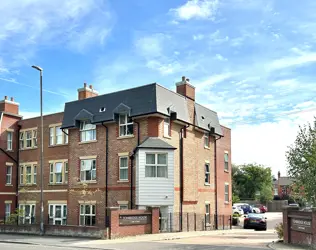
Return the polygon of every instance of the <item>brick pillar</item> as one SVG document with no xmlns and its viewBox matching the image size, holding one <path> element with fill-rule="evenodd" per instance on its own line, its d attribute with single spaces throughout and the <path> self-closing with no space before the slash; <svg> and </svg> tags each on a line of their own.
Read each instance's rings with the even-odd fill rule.
<svg viewBox="0 0 316 250">
<path fill-rule="evenodd" d="M 290 232 L 291 231 L 290 226 L 291 228 L 290 222 L 290 218 L 288 216 L 290 211 L 297 211 L 300 209 L 297 207 L 283 206 L 283 235 L 284 233 L 283 239 L 285 244 L 291 243 Z"/>
<path fill-rule="evenodd" d="M 117 208 L 108 208 L 109 216 L 110 220 L 109 231 L 108 239 L 112 239 L 116 238 L 119 234 L 119 209 Z"/>
<path fill-rule="evenodd" d="M 151 208 L 152 218 L 152 234 L 156 234 L 159 233 L 159 208 L 157 207 L 153 207 Z"/>
</svg>

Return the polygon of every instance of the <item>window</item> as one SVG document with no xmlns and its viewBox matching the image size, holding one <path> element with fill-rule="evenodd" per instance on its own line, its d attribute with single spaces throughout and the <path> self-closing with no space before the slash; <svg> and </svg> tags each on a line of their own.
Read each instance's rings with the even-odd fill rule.
<svg viewBox="0 0 316 250">
<path fill-rule="evenodd" d="M 229 203 L 229 184 L 225 183 L 225 203 Z"/>
<path fill-rule="evenodd" d="M 95 205 L 80 205 L 80 225 L 83 226 L 95 226 L 96 222 L 96 211 L 95 213 L 96 208 Z"/>
<path fill-rule="evenodd" d="M 6 166 L 6 184 L 10 184 L 8 185 L 12 184 L 12 166 Z"/>
<path fill-rule="evenodd" d="M 205 184 L 210 184 L 210 169 L 209 164 L 205 164 Z"/>
<path fill-rule="evenodd" d="M 168 136 L 167 137 L 171 135 L 170 119 L 171 118 L 165 118 L 164 121 L 164 136 Z"/>
<path fill-rule="evenodd" d="M 57 204 L 50 204 L 49 207 L 49 224 L 54 225 L 66 225 L 67 223 L 67 205 Z"/>
<path fill-rule="evenodd" d="M 229 160 L 228 153 L 225 153 L 224 156 L 224 170 L 227 171 L 229 170 Z"/>
<path fill-rule="evenodd" d="M 11 204 L 9 203 L 5 203 L 5 217 L 7 220 L 10 216 L 11 212 Z"/>
<path fill-rule="evenodd" d="M 19 208 L 22 212 L 22 216 L 19 217 L 20 221 L 20 224 L 34 224 L 35 222 L 35 204 L 21 204 L 23 205 L 19 205 Z"/>
<path fill-rule="evenodd" d="M 131 118 L 126 114 L 122 114 L 120 115 L 119 116 L 119 135 L 122 136 L 126 136 L 133 135 L 133 122 Z"/>
<path fill-rule="evenodd" d="M 85 122 L 81 122 L 80 127 L 80 137 L 82 142 L 89 141 L 97 140 L 96 139 L 96 125 L 88 123 L 89 122 L 83 121 Z"/>
<path fill-rule="evenodd" d="M 50 184 L 58 184 L 67 183 L 68 181 L 68 162 L 64 160 L 59 160 L 55 161 L 51 161 L 49 165 L 50 165 L 50 175 L 49 180 Z"/>
<path fill-rule="evenodd" d="M 35 129 L 29 129 L 31 130 L 21 131 L 20 134 L 19 138 L 20 140 L 20 149 L 28 149 L 37 147 L 37 130 Z"/>
<path fill-rule="evenodd" d="M 206 224 L 210 224 L 210 204 L 206 203 L 208 204 L 205 204 L 205 220 Z"/>
<path fill-rule="evenodd" d="M 146 162 L 145 173 L 145 177 L 151 177 L 168 178 L 167 158 L 167 154 L 165 153 L 156 153 L 158 154 L 151 153 L 147 153 L 146 156 Z"/>
<path fill-rule="evenodd" d="M 120 210 L 128 210 L 128 205 L 126 204 L 120 204 L 119 207 Z"/>
<path fill-rule="evenodd" d="M 120 157 L 119 160 L 119 179 L 122 180 L 128 180 L 128 157 Z"/>
<path fill-rule="evenodd" d="M 9 131 L 7 131 L 7 150 L 12 150 L 13 148 L 12 139 L 13 141 L 13 132 Z"/>
<path fill-rule="evenodd" d="M 204 147 L 210 148 L 209 147 L 209 134 L 210 133 L 206 132 L 204 134 Z"/>
<path fill-rule="evenodd" d="M 96 160 L 94 159 L 91 159 L 87 160 L 81 160 L 80 178 L 81 181 L 91 181 L 96 180 Z"/>
<path fill-rule="evenodd" d="M 37 168 L 36 163 L 25 163 L 21 165 L 20 166 L 20 184 L 22 185 L 26 184 L 27 185 L 35 184 L 38 182 L 36 181 L 37 175 Z"/>
<path fill-rule="evenodd" d="M 49 140 L 50 146 L 56 145 L 59 145 L 68 144 L 68 131 L 66 128 L 63 133 L 60 125 L 50 125 L 49 134 L 50 132 L 50 142 Z"/>
</svg>

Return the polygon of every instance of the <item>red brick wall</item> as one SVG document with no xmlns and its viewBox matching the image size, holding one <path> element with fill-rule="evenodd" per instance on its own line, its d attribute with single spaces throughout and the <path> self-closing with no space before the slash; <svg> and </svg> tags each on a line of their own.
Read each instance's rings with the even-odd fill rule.
<svg viewBox="0 0 316 250">
<path fill-rule="evenodd" d="M 17 105 L 13 103 L 2 102 L 1 104 L 0 102 L 0 111 L 2 111 L 14 114 L 19 114 L 19 105 Z"/>
<path fill-rule="evenodd" d="M 221 126 L 222 128 L 223 133 L 224 137 L 223 137 L 216 142 L 217 161 L 217 182 L 218 186 L 217 190 L 218 194 L 218 214 L 223 215 L 231 215 L 232 213 L 232 196 L 231 165 L 231 131 L 230 129 L 223 126 Z M 225 151 L 228 152 L 229 158 L 229 169 L 227 173 L 224 169 L 224 157 Z M 230 187 L 229 194 L 229 203 L 225 203 L 225 182 L 229 183 Z"/>
</svg>

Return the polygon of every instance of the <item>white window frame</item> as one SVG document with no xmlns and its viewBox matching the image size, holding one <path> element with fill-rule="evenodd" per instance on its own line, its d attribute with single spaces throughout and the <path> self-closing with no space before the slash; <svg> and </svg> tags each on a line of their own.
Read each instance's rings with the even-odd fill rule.
<svg viewBox="0 0 316 250">
<path fill-rule="evenodd" d="M 19 167 L 20 173 L 20 185 L 24 185 L 25 183 L 25 182 L 24 178 L 25 180 L 24 175 L 24 166 L 23 165 Z"/>
<path fill-rule="evenodd" d="M 226 151 L 224 154 L 224 169 L 225 171 L 229 171 L 229 155 Z"/>
<path fill-rule="evenodd" d="M 94 124 L 92 124 L 86 121 L 82 121 L 81 123 L 80 121 L 80 141 L 82 142 L 95 141 L 96 139 L 96 125 Z M 92 138 L 87 139 L 87 135 L 89 131 L 90 132 L 92 133 Z"/>
<path fill-rule="evenodd" d="M 32 165 L 26 165 L 25 168 L 25 174 L 26 182 L 25 180 L 26 184 L 30 185 L 31 183 L 32 185 Z M 30 170 L 29 174 L 28 171 L 28 170 Z"/>
<path fill-rule="evenodd" d="M 20 148 L 21 150 L 25 149 L 29 149 L 36 148 L 37 146 L 37 129 L 29 129 L 21 131 L 20 132 L 19 138 Z M 26 136 L 29 135 L 28 137 Z"/>
<path fill-rule="evenodd" d="M 12 183 L 12 169 L 13 169 L 12 165 L 6 165 L 6 185 L 11 185 Z M 11 171 L 8 171 L 9 170 Z"/>
<path fill-rule="evenodd" d="M 49 218 L 49 224 L 52 225 L 67 225 L 67 204 L 49 204 L 49 208 L 48 212 Z M 61 208 L 61 216 L 60 218 L 56 218 L 56 207 L 57 207 L 60 206 Z M 60 224 L 56 224 L 56 222 L 60 222 Z"/>
<path fill-rule="evenodd" d="M 49 145 L 51 146 L 60 145 L 64 145 L 68 144 L 68 129 L 64 129 L 64 132 L 61 128 L 61 124 L 57 125 L 50 125 L 49 130 Z M 62 138 L 61 139 L 60 143 L 57 143 L 57 140 L 58 136 Z M 57 134 L 62 133 L 59 135 Z"/>
<path fill-rule="evenodd" d="M 128 181 L 129 177 L 128 179 L 128 171 L 129 165 L 128 156 L 120 156 L 119 159 L 119 180 L 122 181 Z M 127 178 L 122 178 L 121 171 L 122 170 L 123 170 L 127 172 Z M 126 159 L 127 161 L 127 162 L 126 166 L 122 166 L 121 161 L 122 159 Z"/>
<path fill-rule="evenodd" d="M 52 184 L 63 184 L 68 183 L 68 160 L 57 160 L 53 161 L 50 161 L 49 164 L 50 175 L 49 176 L 49 183 Z M 59 172 L 57 172 L 57 167 L 56 169 L 57 164 L 61 164 L 61 171 Z M 57 175 L 60 174 L 61 174 L 61 182 L 57 182 Z"/>
<path fill-rule="evenodd" d="M 145 178 L 159 178 L 168 179 L 168 153 L 163 153 L 147 152 L 145 155 Z M 155 176 L 146 176 L 146 168 L 149 167 L 155 167 Z M 158 177 L 158 168 L 161 167 L 165 167 L 166 169 L 166 176 L 162 177 Z M 166 164 L 158 164 L 158 155 L 166 155 Z M 155 157 L 155 162 L 156 163 L 152 164 L 147 163 L 147 155 L 154 155 Z"/>
<path fill-rule="evenodd" d="M 205 222 L 206 224 L 210 224 L 211 221 L 210 214 L 211 209 L 210 204 L 209 202 L 205 202 Z"/>
<path fill-rule="evenodd" d="M 229 203 L 229 183 L 225 183 L 224 186 L 224 199 L 225 203 Z M 226 191 L 226 186 L 228 189 L 227 193 Z"/>
<path fill-rule="evenodd" d="M 204 132 L 203 138 L 204 140 L 204 146 L 205 148 L 209 148 L 210 140 L 209 133 L 208 132 Z"/>
<path fill-rule="evenodd" d="M 209 185 L 210 183 L 210 165 L 209 163 L 205 163 L 204 166 L 205 175 L 205 179 L 204 180 L 205 184 Z M 209 181 L 206 181 L 206 177 L 207 179 Z M 208 166 L 208 171 L 207 169 Z"/>
<path fill-rule="evenodd" d="M 22 224 L 35 224 L 36 204 L 21 204 L 20 203 L 19 208 L 22 212 L 22 216 L 19 217 L 19 223 Z M 24 208 L 27 206 L 29 206 L 30 210 L 29 208 L 30 213 L 27 216 L 25 213 L 26 209 Z M 32 218 L 34 219 L 32 222 Z"/>
<path fill-rule="evenodd" d="M 79 217 L 79 225 L 82 226 L 95 226 L 96 224 L 96 204 L 80 204 Z M 85 218 L 86 217 L 90 217 L 90 225 L 86 225 Z M 85 213 L 85 210 L 86 206 L 90 206 L 90 213 L 88 214 Z M 95 218 L 94 220 L 95 224 L 93 225 L 92 221 L 93 216 Z M 93 206 L 94 208 L 94 214 L 93 211 Z M 82 221 L 82 216 L 83 218 L 83 224 Z M 83 208 L 83 213 L 82 210 L 82 206 Z"/>
<path fill-rule="evenodd" d="M 19 171 L 20 181 L 20 185 L 36 185 L 37 183 L 37 163 L 34 162 L 30 163 L 26 163 L 28 162 L 21 164 L 20 163 L 19 169 L 20 173 Z M 27 168 L 29 167 L 31 168 L 31 172 L 29 173 L 27 173 Z M 28 181 L 28 176 L 30 176 L 30 181 Z"/>
<path fill-rule="evenodd" d="M 129 116 L 126 114 L 119 114 L 119 137 L 133 136 L 134 132 L 134 123 L 133 121 L 129 121 Z M 128 127 L 131 126 L 132 126 L 132 132 L 130 135 L 128 132 Z M 123 117 L 124 116 L 124 121 L 125 122 L 121 123 L 121 117 Z M 122 129 L 124 129 L 124 130 L 122 134 Z"/>
<path fill-rule="evenodd" d="M 83 182 L 87 182 L 96 181 L 97 177 L 97 173 L 96 169 L 97 169 L 96 163 L 96 159 L 95 158 L 93 159 L 81 159 L 80 162 L 80 181 Z M 82 164 L 86 161 L 92 161 L 91 164 L 91 169 L 89 170 L 82 170 L 82 169 L 84 165 Z M 91 179 L 89 180 L 87 180 L 86 172 L 88 171 L 91 171 Z M 93 172 L 95 172 L 94 176 L 93 173 Z M 92 177 L 95 176 L 95 178 Z M 94 165 L 93 163 L 94 161 Z"/>
<path fill-rule="evenodd" d="M 170 137 L 171 135 L 171 122 L 170 117 L 166 117 L 165 119 L 164 117 L 164 136 L 166 137 Z"/>
<path fill-rule="evenodd" d="M 7 150 L 11 151 L 12 149 L 13 151 L 13 132 L 11 131 L 7 131 Z"/>
</svg>

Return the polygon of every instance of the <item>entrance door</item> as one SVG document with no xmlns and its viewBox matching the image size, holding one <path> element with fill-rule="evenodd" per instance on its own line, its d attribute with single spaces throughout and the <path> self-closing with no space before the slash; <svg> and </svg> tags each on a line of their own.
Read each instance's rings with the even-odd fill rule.
<svg viewBox="0 0 316 250">
<path fill-rule="evenodd" d="M 160 218 L 160 231 L 163 232 L 167 232 L 168 230 L 168 208 L 167 206 L 164 206 L 160 207 L 159 211 L 160 215 L 159 220 Z"/>
</svg>

